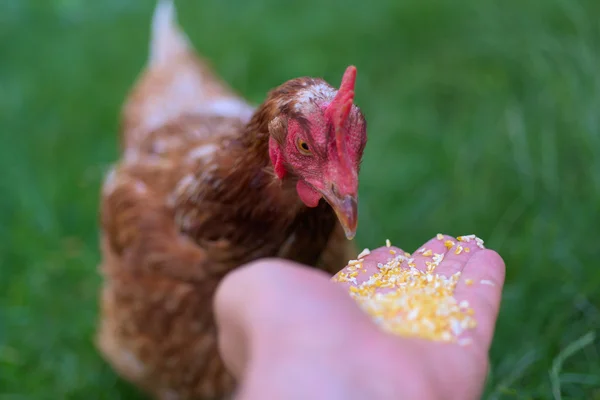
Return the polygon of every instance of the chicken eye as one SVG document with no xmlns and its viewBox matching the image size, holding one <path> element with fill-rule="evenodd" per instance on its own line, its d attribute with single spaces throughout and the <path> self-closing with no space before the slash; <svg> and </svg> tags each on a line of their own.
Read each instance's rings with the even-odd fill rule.
<svg viewBox="0 0 600 400">
<path fill-rule="evenodd" d="M 298 139 L 297 142 L 297 147 L 300 152 L 306 155 L 310 155 L 311 154 L 309 146 L 304 140 L 300 139 Z"/>
</svg>

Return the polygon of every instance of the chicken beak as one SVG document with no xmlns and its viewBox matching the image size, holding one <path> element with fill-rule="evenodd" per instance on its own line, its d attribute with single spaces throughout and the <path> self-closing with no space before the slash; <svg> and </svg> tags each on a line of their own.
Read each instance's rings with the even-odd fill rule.
<svg viewBox="0 0 600 400">
<path fill-rule="evenodd" d="M 355 196 L 348 195 L 342 198 L 328 193 L 324 195 L 325 200 L 328 202 L 335 212 L 344 230 L 347 239 L 351 240 L 355 237 L 357 226 L 357 219 L 358 213 L 357 200 Z"/>
</svg>

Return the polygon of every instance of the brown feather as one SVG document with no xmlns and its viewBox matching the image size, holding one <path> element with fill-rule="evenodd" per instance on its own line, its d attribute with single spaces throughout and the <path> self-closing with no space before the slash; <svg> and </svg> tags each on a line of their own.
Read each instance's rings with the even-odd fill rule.
<svg viewBox="0 0 600 400">
<path fill-rule="evenodd" d="M 293 112 L 294 94 L 308 85 L 324 82 L 310 77 L 292 80 L 271 92 L 249 120 L 241 110 L 238 116 L 226 116 L 187 102 L 179 102 L 180 110 L 173 110 L 159 123 L 154 119 L 152 101 L 173 95 L 169 88 L 181 73 L 189 73 L 208 90 L 198 94 L 198 105 L 228 97 L 238 101 L 214 76 L 204 64 L 201 69 L 191 54 L 174 62 L 174 70 L 163 64 L 142 75 L 124 106 L 122 132 L 124 153 L 104 182 L 101 199 L 102 260 L 101 269 L 104 278 L 97 343 L 101 353 L 120 375 L 157 399 L 188 399 L 221 398 L 232 394 L 235 386 L 218 353 L 216 329 L 213 318 L 212 299 L 218 284 L 225 274 L 244 263 L 264 257 L 279 257 L 319 267 L 333 274 L 356 252 L 351 243 L 347 241 L 332 209 L 323 201 L 315 208 L 307 208 L 298 200 L 293 179 L 283 183 L 276 178 L 268 156 L 268 135 L 283 139 L 285 127 L 272 122 L 281 112 Z"/>
</svg>

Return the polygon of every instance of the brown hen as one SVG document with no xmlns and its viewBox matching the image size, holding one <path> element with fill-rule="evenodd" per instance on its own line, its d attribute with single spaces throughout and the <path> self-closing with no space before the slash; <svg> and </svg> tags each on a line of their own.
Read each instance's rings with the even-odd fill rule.
<svg viewBox="0 0 600 400">
<path fill-rule="evenodd" d="M 171 1 L 159 1 L 154 14 L 149 61 L 122 109 L 121 158 L 104 180 L 101 199 L 101 234 L 103 286 L 97 344 L 103 356 L 121 376 L 156 399 L 172 400 L 222 398 L 232 394 L 236 385 L 218 354 L 216 327 L 212 315 L 213 294 L 223 276 L 240 265 L 263 257 L 280 257 L 320 268 L 333 274 L 357 254 L 350 240 L 356 231 L 358 171 L 366 141 L 366 123 L 359 109 L 352 103 L 355 69 L 348 68 L 339 91 L 319 78 L 296 78 L 271 91 L 262 105 L 254 108 L 216 76 L 205 61 L 196 55 L 184 33 L 177 26 L 174 7 Z"/>
</svg>

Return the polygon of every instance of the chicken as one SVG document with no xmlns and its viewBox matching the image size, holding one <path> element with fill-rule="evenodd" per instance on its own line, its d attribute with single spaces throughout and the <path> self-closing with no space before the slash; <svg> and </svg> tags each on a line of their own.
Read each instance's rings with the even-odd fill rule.
<svg viewBox="0 0 600 400">
<path fill-rule="evenodd" d="M 212 312 L 213 295 L 221 279 L 232 269 L 259 258 L 278 257 L 317 267 L 333 275 L 357 254 L 352 240 L 357 226 L 357 199 L 359 167 L 367 140 L 365 115 L 353 104 L 356 69 L 348 66 L 338 90 L 320 78 L 303 77 L 290 80 L 270 91 L 261 106 L 251 105 L 214 74 L 208 63 L 195 52 L 189 40 L 178 26 L 173 2 L 158 0 L 152 22 L 149 60 L 122 107 L 120 140 L 121 156 L 103 181 L 100 209 L 101 271 L 103 278 L 96 343 L 100 353 L 118 374 L 157 400 L 223 398 L 234 394 L 235 382 L 225 367 L 218 352 L 216 327 Z"/>
</svg>

